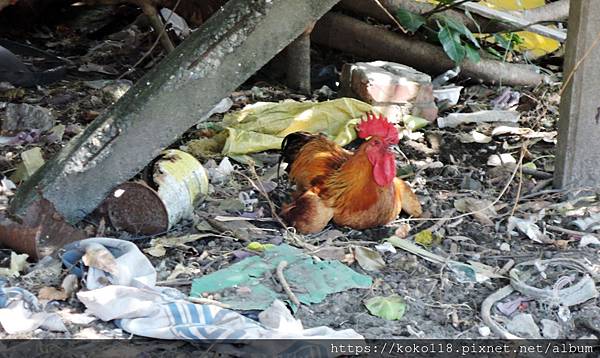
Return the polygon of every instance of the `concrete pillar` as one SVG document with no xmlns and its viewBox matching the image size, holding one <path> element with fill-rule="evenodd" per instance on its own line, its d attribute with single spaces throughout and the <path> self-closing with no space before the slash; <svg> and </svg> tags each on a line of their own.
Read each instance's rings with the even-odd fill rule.
<svg viewBox="0 0 600 358">
<path fill-rule="evenodd" d="M 600 0 L 571 0 L 570 5 L 569 23 L 564 70 L 564 80 L 569 80 L 561 97 L 558 143 L 556 158 L 554 181 L 555 186 L 560 188 L 579 187 L 600 187 Z"/>
</svg>

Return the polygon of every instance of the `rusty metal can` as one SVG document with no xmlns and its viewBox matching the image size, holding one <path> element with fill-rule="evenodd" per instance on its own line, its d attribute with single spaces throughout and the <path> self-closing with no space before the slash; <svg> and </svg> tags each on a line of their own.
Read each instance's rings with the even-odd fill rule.
<svg viewBox="0 0 600 358">
<path fill-rule="evenodd" d="M 124 183 L 115 188 L 107 200 L 107 210 L 110 221 L 114 227 L 134 234 L 153 235 L 159 234 L 167 231 L 182 220 L 191 218 L 194 208 L 208 192 L 208 176 L 206 170 L 193 156 L 180 150 L 170 149 L 163 152 L 154 165 L 151 185 L 140 181 Z"/>
</svg>

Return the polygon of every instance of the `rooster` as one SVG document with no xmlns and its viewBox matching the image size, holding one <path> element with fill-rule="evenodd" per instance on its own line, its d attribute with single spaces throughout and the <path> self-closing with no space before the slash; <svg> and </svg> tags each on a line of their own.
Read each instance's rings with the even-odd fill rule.
<svg viewBox="0 0 600 358">
<path fill-rule="evenodd" d="M 417 217 L 423 212 L 416 196 L 405 182 L 396 177 L 395 155 L 390 151 L 390 146 L 395 145 L 399 142 L 399 132 L 382 114 L 378 118 L 373 114 L 367 114 L 367 118 L 357 125 L 358 136 L 366 141 L 354 152 L 346 150 L 322 135 L 315 135 L 304 132 L 297 132 L 287 135 L 282 142 L 282 152 L 280 160 L 288 163 L 287 169 L 290 180 L 295 184 L 297 189 L 293 201 L 282 208 L 281 217 L 289 225 L 295 227 L 298 232 L 306 234 L 320 232 L 332 219 L 335 224 L 359 230 L 384 225 L 394 220 L 402 210 L 411 215 Z"/>
</svg>

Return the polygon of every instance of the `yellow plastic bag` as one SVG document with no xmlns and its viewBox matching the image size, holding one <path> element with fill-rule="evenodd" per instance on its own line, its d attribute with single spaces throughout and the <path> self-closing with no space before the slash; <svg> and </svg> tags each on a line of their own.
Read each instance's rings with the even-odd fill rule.
<svg viewBox="0 0 600 358">
<path fill-rule="evenodd" d="M 560 42 L 556 40 L 530 32 L 524 31 L 514 32 L 523 39 L 523 43 L 515 48 L 516 50 L 527 55 L 528 58 L 535 58 L 554 52 L 560 48 Z M 483 2 L 486 6 L 500 10 L 527 10 L 545 5 L 545 0 L 485 0 Z"/>
<path fill-rule="evenodd" d="M 312 133 L 325 133 L 337 143 L 343 146 L 349 143 L 356 138 L 355 126 L 366 112 L 372 111 L 372 105 L 348 97 L 335 100 L 317 103 L 313 102 L 306 102 L 286 101 L 279 103 L 261 102 L 247 106 L 240 111 L 225 115 L 223 123 L 229 133 L 221 154 L 228 156 L 234 156 L 258 152 L 271 149 L 280 149 L 283 138 L 290 133 L 298 131 L 306 131 Z"/>
</svg>

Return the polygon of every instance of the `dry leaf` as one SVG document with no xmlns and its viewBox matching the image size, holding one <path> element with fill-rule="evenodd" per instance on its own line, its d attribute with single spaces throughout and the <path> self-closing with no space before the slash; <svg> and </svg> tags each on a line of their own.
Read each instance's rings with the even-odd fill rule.
<svg viewBox="0 0 600 358">
<path fill-rule="evenodd" d="M 385 262 L 377 251 L 364 247 L 360 246 L 356 246 L 354 249 L 354 255 L 356 260 L 362 268 L 368 271 L 378 271 L 385 267 Z"/>
<path fill-rule="evenodd" d="M 407 237 L 411 229 L 411 227 L 409 224 L 405 223 L 402 224 L 401 223 L 395 231 L 395 236 L 396 236 L 403 239 Z"/>
<path fill-rule="evenodd" d="M 54 300 L 63 301 L 69 298 L 69 294 L 61 290 L 57 289 L 53 287 L 43 287 L 39 290 L 38 297 L 41 300 L 50 300 L 50 301 Z"/>
</svg>

